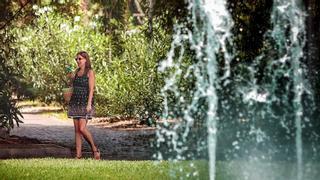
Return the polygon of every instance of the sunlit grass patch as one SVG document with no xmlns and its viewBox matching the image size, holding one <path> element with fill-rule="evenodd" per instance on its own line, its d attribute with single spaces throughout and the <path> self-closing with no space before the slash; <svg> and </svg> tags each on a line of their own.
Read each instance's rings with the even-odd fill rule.
<svg viewBox="0 0 320 180">
<path fill-rule="evenodd" d="M 62 105 L 56 103 L 46 104 L 37 100 L 31 101 L 33 100 L 22 100 L 24 101 L 19 101 L 17 104 L 17 106 L 23 114 L 24 113 L 31 113 L 38 114 L 55 117 L 60 120 L 69 120 L 67 116 L 67 113 L 65 107 Z"/>
<path fill-rule="evenodd" d="M 21 108 L 26 107 L 33 107 L 42 106 L 46 106 L 46 104 L 42 102 L 35 100 L 21 100 L 23 101 L 18 101 L 17 103 L 17 107 Z"/>
<path fill-rule="evenodd" d="M 168 167 L 168 162 L 155 163 L 154 161 L 98 161 L 89 159 L 83 160 L 57 159 L 47 159 L 42 159 L 4 160 L 0 161 L 0 177 L 3 179 L 170 179 L 167 173 Z"/>
<path fill-rule="evenodd" d="M 53 102 L 49 104 L 47 104 L 38 100 L 33 100 L 25 99 L 27 100 L 22 100 L 17 102 L 17 107 L 19 108 L 34 107 L 62 107 L 59 103 L 55 102 Z"/>
<path fill-rule="evenodd" d="M 67 113 L 66 111 L 62 111 L 60 112 L 48 112 L 43 114 L 46 115 L 55 117 L 60 120 L 66 121 L 70 120 L 72 120 L 68 118 Z"/>
</svg>

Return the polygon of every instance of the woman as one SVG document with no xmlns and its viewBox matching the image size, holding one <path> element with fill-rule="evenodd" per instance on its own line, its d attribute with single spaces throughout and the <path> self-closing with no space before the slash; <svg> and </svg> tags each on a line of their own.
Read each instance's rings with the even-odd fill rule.
<svg viewBox="0 0 320 180">
<path fill-rule="evenodd" d="M 82 157 L 82 135 L 90 145 L 93 153 L 93 157 L 98 160 L 100 157 L 100 152 L 94 142 L 92 135 L 89 131 L 87 127 L 87 120 L 92 118 L 94 111 L 94 98 L 93 98 L 95 82 L 95 78 L 94 73 L 92 69 L 91 64 L 88 53 L 84 51 L 77 52 L 77 54 L 75 59 L 77 63 L 78 67 L 76 71 L 72 76 L 73 83 L 72 84 L 73 88 L 73 92 L 69 103 L 68 116 L 69 118 L 73 118 L 75 132 L 76 154 L 76 158 L 79 159 Z"/>
</svg>

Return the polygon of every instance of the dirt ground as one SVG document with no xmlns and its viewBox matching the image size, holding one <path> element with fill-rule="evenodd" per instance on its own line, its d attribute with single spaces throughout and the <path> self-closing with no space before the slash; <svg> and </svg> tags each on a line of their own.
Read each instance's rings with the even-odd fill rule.
<svg viewBox="0 0 320 180">
<path fill-rule="evenodd" d="M 16 145 L 20 145 L 37 144 L 41 144 L 42 142 L 37 139 L 30 138 L 26 137 L 22 137 L 14 135 L 13 135 L 9 137 L 4 139 L 2 138 L 0 138 L 0 144 L 2 145 L 7 144 Z"/>
<path fill-rule="evenodd" d="M 53 145 L 59 146 L 60 149 L 55 150 L 51 147 L 50 152 L 61 151 L 61 147 L 67 149 L 65 157 L 73 157 L 75 149 L 73 124 L 72 120 L 68 120 L 59 118 L 53 114 L 47 112 L 59 112 L 60 110 L 54 107 L 24 107 L 21 110 L 24 117 L 23 122 L 20 127 L 16 127 L 11 131 L 9 139 L 0 139 L 0 146 L 2 147 L 0 151 L 0 158 L 23 157 L 27 156 L 12 156 L 13 152 L 24 152 L 20 149 L 27 149 L 36 145 L 46 146 Z M 88 123 L 88 128 L 92 134 L 102 154 L 102 159 L 125 160 L 141 160 L 152 159 L 154 152 L 152 145 L 155 139 L 155 128 L 144 125 L 137 120 L 128 118 L 112 117 L 107 117 L 103 118 L 95 118 Z M 84 141 L 83 146 L 83 157 L 91 157 L 91 150 L 88 144 Z M 46 156 L 54 157 L 56 155 L 48 153 L 48 149 L 46 149 L 46 153 L 42 153 Z M 35 156 L 41 153 L 35 152 Z M 30 159 L 33 153 L 29 153 Z M 58 157 L 64 156 L 58 153 Z M 19 151 L 14 150 L 15 146 Z M 6 148 L 8 152 L 4 152 Z M 70 150 L 71 154 L 68 154 Z"/>
</svg>

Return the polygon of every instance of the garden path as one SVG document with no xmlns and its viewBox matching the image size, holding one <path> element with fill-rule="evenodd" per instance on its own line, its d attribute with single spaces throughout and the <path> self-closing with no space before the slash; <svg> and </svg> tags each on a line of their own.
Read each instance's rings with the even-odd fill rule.
<svg viewBox="0 0 320 180">
<path fill-rule="evenodd" d="M 113 128 L 107 128 L 101 123 L 96 123 L 91 122 L 88 123 L 88 128 L 93 135 L 94 139 L 102 154 L 102 159 L 127 160 L 143 160 L 152 159 L 153 151 L 151 145 L 151 143 L 154 138 L 155 132 L 153 128 L 130 128 L 125 129 Z M 74 153 L 75 148 L 73 123 L 72 120 L 63 120 L 51 115 L 41 113 L 43 110 L 36 108 L 27 109 L 25 108 L 21 110 L 24 117 L 24 123 L 20 124 L 20 127 L 16 127 L 12 130 L 11 135 L 24 136 L 37 139 L 43 142 L 48 142 L 71 148 Z M 87 157 L 91 157 L 90 147 L 84 140 L 83 149 L 83 156 Z"/>
</svg>

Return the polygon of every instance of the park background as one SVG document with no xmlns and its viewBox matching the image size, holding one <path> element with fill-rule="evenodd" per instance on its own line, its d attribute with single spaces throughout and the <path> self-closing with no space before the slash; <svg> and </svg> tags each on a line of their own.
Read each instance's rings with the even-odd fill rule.
<svg viewBox="0 0 320 180">
<path fill-rule="evenodd" d="M 1 49 L 0 60 L 1 66 L 0 93 L 1 113 L 1 126 L 10 130 L 19 124 L 23 119 L 17 106 L 20 101 L 33 100 L 47 104 L 53 104 L 66 108 L 63 99 L 62 90 L 66 85 L 66 67 L 76 68 L 74 58 L 77 52 L 83 50 L 87 51 L 91 58 L 96 77 L 96 85 L 95 104 L 98 117 L 119 117 L 123 119 L 133 118 L 148 126 L 156 126 L 161 118 L 163 107 L 163 97 L 160 92 L 165 83 L 165 77 L 171 72 L 158 72 L 159 64 L 166 59 L 171 47 L 176 24 L 191 24 L 188 18 L 188 5 L 186 1 L 174 0 L 168 2 L 155 0 L 105 1 L 84 0 L 74 1 L 61 0 L 55 1 L 46 1 L 20 0 L 8 1 L 0 2 L 1 14 L 0 27 Z M 252 64 L 256 56 L 273 46 L 265 40 L 264 36 L 271 27 L 270 18 L 272 7 L 272 1 L 256 0 L 246 1 L 228 1 L 228 8 L 234 21 L 234 26 L 232 30 L 235 50 L 234 60 L 231 65 L 232 74 L 245 76 L 247 72 L 237 67 Z M 305 63 L 310 83 L 310 88 L 314 94 L 314 102 L 313 111 L 310 115 L 310 126 L 308 130 L 312 131 L 319 128 L 320 122 L 318 118 L 320 99 L 320 82 L 318 72 L 320 67 L 319 54 L 319 3 L 314 0 L 305 0 L 304 4 L 308 13 L 306 20 L 307 43 L 305 47 Z M 185 67 L 194 63 L 195 55 L 194 51 L 187 49 L 184 58 Z M 180 88 L 186 91 L 194 88 L 194 82 L 181 78 Z M 205 126 L 205 121 L 199 121 L 195 126 L 200 127 Z M 263 64 L 268 64 L 271 59 L 267 59 Z M 173 95 L 171 103 L 176 103 Z M 191 46 L 187 42 L 185 46 Z"/>
</svg>

